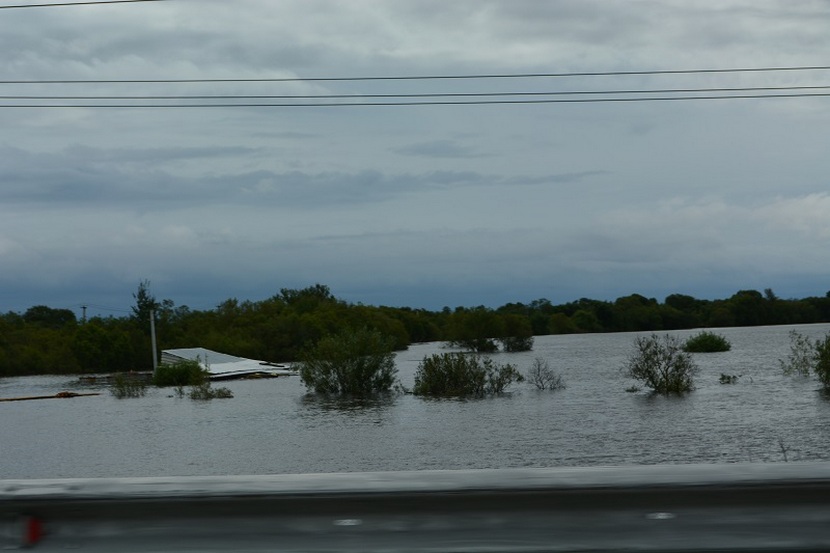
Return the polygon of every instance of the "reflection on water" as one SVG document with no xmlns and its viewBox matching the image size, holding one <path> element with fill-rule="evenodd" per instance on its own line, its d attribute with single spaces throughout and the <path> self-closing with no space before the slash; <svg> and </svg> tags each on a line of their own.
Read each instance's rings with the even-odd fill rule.
<svg viewBox="0 0 830 553">
<path fill-rule="evenodd" d="M 381 395 L 378 397 L 349 397 L 323 396 L 312 394 L 306 394 L 301 399 L 301 405 L 305 408 L 300 410 L 300 415 L 307 414 L 315 417 L 318 410 L 326 412 L 334 411 L 349 414 L 379 411 L 390 408 L 394 405 L 397 396 L 391 393 Z"/>
<path fill-rule="evenodd" d="M 36 377 L 0 379 L 0 397 L 53 394 L 65 389 L 106 392 L 97 397 L 0 403 L 0 478 L 26 478 L 244 474 L 685 463 L 774 462 L 830 459 L 830 400 L 818 392 L 816 380 L 782 376 L 778 361 L 789 353 L 789 326 L 717 330 L 733 343 L 731 352 L 694 355 L 701 368 L 696 391 L 682 398 L 625 392 L 631 384 L 620 371 L 632 348 L 634 334 L 575 335 L 538 337 L 533 352 L 495 355 L 496 361 L 513 363 L 524 372 L 541 356 L 563 377 L 567 389 L 552 392 L 535 390 L 529 383 L 518 384 L 504 397 L 475 400 L 425 400 L 409 395 L 393 395 L 372 400 L 324 398 L 308 395 L 297 377 L 222 383 L 233 391 L 234 399 L 199 402 L 171 397 L 168 390 L 149 389 L 144 398 L 116 400 L 100 384 L 80 389 L 67 377 Z M 402 385 L 411 388 L 418 363 L 424 356 L 441 351 L 441 344 L 419 344 L 398 355 L 397 364 Z M 794 327 L 815 339 L 830 331 L 830 324 Z M 735 384 L 719 384 L 721 373 L 742 375 Z M 677 332 L 682 339 L 694 332 Z"/>
</svg>

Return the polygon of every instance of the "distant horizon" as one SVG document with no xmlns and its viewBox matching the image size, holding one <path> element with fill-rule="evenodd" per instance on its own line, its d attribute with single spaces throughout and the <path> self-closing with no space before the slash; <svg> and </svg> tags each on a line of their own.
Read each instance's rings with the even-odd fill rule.
<svg viewBox="0 0 830 553">
<path fill-rule="evenodd" d="M 819 292 L 800 295 L 781 293 L 774 288 L 767 286 L 758 288 L 742 287 L 723 294 L 702 295 L 680 291 L 676 291 L 658 295 L 634 291 L 625 293 L 602 296 L 580 295 L 562 301 L 542 295 L 534 297 L 509 299 L 505 301 L 458 303 L 444 303 L 435 307 L 424 304 L 387 301 L 383 302 L 370 301 L 359 292 L 340 294 L 338 290 L 323 282 L 313 283 L 297 286 L 280 286 L 272 292 L 256 298 L 233 295 L 210 301 L 200 297 L 197 302 L 180 301 L 174 296 L 156 293 L 151 281 L 150 291 L 157 301 L 172 300 L 176 307 L 186 307 L 195 311 L 210 311 L 216 309 L 223 302 L 234 299 L 239 301 L 256 303 L 265 301 L 279 294 L 281 288 L 302 289 L 318 283 L 329 287 L 333 296 L 339 300 L 352 304 L 362 304 L 368 306 L 419 309 L 434 312 L 442 311 L 446 306 L 453 310 L 458 307 L 471 308 L 482 306 L 494 309 L 510 304 L 527 304 L 539 300 L 548 300 L 554 305 L 562 305 L 585 299 L 612 303 L 620 298 L 636 294 L 655 300 L 661 304 L 665 303 L 665 298 L 673 294 L 686 295 L 702 301 L 726 300 L 742 290 L 754 290 L 763 294 L 766 289 L 771 289 L 780 300 L 800 300 L 813 297 L 826 297 L 830 289 Z M 121 305 L 113 300 L 89 302 L 76 302 L 58 301 L 51 303 L 44 301 L 36 302 L 16 308 L 3 308 L 0 313 L 12 312 L 21 314 L 33 307 L 42 305 L 54 309 L 68 309 L 73 311 L 80 320 L 83 311 L 82 306 L 87 305 L 87 317 L 130 316 L 135 301 L 132 295 L 138 288 L 137 282 L 135 287 L 122 297 Z"/>
</svg>

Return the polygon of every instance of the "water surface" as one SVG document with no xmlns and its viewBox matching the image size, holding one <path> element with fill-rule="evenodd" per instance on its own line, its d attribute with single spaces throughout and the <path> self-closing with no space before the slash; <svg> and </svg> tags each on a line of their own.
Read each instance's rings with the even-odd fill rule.
<svg viewBox="0 0 830 553">
<path fill-rule="evenodd" d="M 635 333 L 545 336 L 536 338 L 533 352 L 493 355 L 500 362 L 510 362 L 525 372 L 539 356 L 563 376 L 567 388 L 556 392 L 538 391 L 528 383 L 515 385 L 509 395 L 481 400 L 426 400 L 408 395 L 367 403 L 327 401 L 308 396 L 298 377 L 222 383 L 234 392 L 234 399 L 199 402 L 171 397 L 170 390 L 149 389 L 144 398 L 117 400 L 101 387 L 82 390 L 105 392 L 97 397 L 0 403 L 0 479 L 25 478 L 208 475 L 653 464 L 812 461 L 830 459 L 830 400 L 818 392 L 819 384 L 814 379 L 782 376 L 778 360 L 788 355 L 790 329 L 815 338 L 830 332 L 830 325 L 716 329 L 733 344 L 730 352 L 694 355 L 701 368 L 696 391 L 683 397 L 658 397 L 625 391 L 632 383 L 619 372 L 631 351 Z M 49 394 L 69 389 L 80 390 L 72 377 L 0 378 L 0 397 Z M 417 344 L 396 357 L 403 385 L 411 388 L 418 363 L 425 355 L 446 351 L 440 343 Z M 720 373 L 742 375 L 734 386 L 719 384 Z M 697 331 L 675 332 L 684 339 Z"/>
</svg>

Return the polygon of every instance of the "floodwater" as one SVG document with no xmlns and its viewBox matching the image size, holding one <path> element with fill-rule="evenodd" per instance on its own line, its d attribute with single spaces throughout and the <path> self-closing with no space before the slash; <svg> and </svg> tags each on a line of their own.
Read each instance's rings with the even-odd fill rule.
<svg viewBox="0 0 830 553">
<path fill-rule="evenodd" d="M 697 390 L 683 397 L 659 397 L 626 391 L 633 383 L 619 372 L 631 352 L 636 333 L 538 336 L 532 352 L 493 355 L 499 363 L 510 362 L 525 372 L 538 356 L 564 377 L 566 389 L 553 392 L 536 390 L 529 382 L 515 384 L 505 396 L 476 400 L 427 400 L 407 395 L 366 403 L 324 400 L 307 395 L 299 377 L 221 383 L 233 391 L 235 398 L 202 402 L 172 397 L 171 391 L 151 388 L 143 398 L 117 400 L 103 387 L 81 387 L 73 377 L 33 377 L 0 379 L 0 397 L 53 394 L 63 390 L 101 392 L 101 396 L 0 403 L 0 479 L 27 478 L 213 475 L 616 465 L 809 461 L 830 460 L 830 399 L 820 392 L 816 379 L 784 376 L 778 362 L 789 354 L 789 331 L 794 329 L 815 339 L 830 332 L 830 324 L 816 325 L 715 329 L 733 344 L 730 352 L 693 355 L 701 370 L 696 380 Z M 426 355 L 446 351 L 441 343 L 418 344 L 398 354 L 399 377 L 404 385 L 411 388 L 418 363 Z M 719 384 L 720 373 L 740 376 L 736 384 Z M 674 332 L 683 339 L 697 331 Z"/>
</svg>

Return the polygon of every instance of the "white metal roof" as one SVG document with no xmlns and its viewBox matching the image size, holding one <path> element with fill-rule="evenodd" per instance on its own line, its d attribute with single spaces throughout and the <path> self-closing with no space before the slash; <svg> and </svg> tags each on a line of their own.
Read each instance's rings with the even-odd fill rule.
<svg viewBox="0 0 830 553">
<path fill-rule="evenodd" d="M 199 347 L 162 350 L 161 364 L 173 364 L 182 360 L 198 361 L 203 368 L 209 372 L 212 378 L 239 376 L 255 373 L 267 373 L 273 375 L 294 374 L 288 365 L 273 363 L 234 356 Z"/>
</svg>

